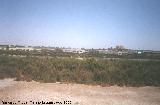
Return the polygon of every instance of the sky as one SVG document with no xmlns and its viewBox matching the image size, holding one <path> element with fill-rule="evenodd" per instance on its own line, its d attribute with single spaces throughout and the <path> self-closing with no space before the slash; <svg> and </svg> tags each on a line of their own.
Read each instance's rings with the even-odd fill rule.
<svg viewBox="0 0 160 105">
<path fill-rule="evenodd" d="M 127 48 L 134 49 L 160 50 L 160 0 L 0 0 L 0 44 L 8 44 L 29 45 L 36 46 L 34 45 L 45 46 L 65 47 L 84 48 L 104 48 L 113 47 L 117 45 L 123 45 Z"/>
</svg>

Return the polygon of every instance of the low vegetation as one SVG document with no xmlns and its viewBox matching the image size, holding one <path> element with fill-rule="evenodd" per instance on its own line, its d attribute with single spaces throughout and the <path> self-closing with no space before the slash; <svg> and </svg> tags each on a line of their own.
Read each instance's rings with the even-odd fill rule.
<svg viewBox="0 0 160 105">
<path fill-rule="evenodd" d="M 108 54 L 97 52 L 99 51 L 92 50 L 89 52 L 84 53 L 80 54 L 74 53 L 69 53 L 63 52 L 59 49 L 54 50 L 56 51 L 45 50 L 39 51 L 20 51 L 14 50 L 16 51 L 8 50 L 0 50 L 0 55 L 13 56 L 21 56 L 36 57 L 34 56 L 39 57 L 47 57 L 45 56 L 50 57 L 79 57 L 88 58 L 92 57 L 101 58 L 118 58 L 133 59 L 156 59 L 160 60 L 160 53 L 147 52 L 141 53 L 143 54 L 131 53 L 131 54 L 129 53 L 121 55 L 113 54 Z"/>
<path fill-rule="evenodd" d="M 144 86 L 148 85 L 153 86 L 160 86 L 160 61 L 136 61 L 124 59 L 99 60 L 93 59 L 80 60 L 72 58 L 59 58 L 53 57 L 55 58 L 39 57 L 18 57 L 0 56 L 0 78 L 12 77 L 16 77 L 17 80 L 24 80 L 29 81 L 33 80 L 41 82 L 71 82 L 75 83 L 94 84 L 106 85 L 133 86 Z"/>
</svg>

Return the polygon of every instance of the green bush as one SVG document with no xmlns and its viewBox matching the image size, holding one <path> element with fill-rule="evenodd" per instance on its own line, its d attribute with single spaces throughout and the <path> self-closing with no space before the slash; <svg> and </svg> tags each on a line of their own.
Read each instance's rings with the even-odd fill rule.
<svg viewBox="0 0 160 105">
<path fill-rule="evenodd" d="M 124 86 L 122 85 L 131 86 L 147 86 L 145 85 L 154 86 L 160 86 L 160 61 L 135 61 L 122 59 L 116 60 L 98 60 L 98 61 L 94 59 L 81 60 L 77 60 L 73 58 L 64 58 L 62 59 L 58 58 L 32 57 L 16 57 L 0 56 L 0 78 L 16 77 L 18 81 L 19 80 L 24 80 L 29 81 L 33 80 L 43 82 L 57 82 L 55 81 L 64 82 L 72 82 L 76 83 L 93 84 L 108 84 L 117 85 Z"/>
</svg>

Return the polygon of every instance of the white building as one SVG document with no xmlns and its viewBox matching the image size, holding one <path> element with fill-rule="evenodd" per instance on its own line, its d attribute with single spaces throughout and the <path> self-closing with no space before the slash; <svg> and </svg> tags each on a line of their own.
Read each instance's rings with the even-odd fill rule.
<svg viewBox="0 0 160 105">
<path fill-rule="evenodd" d="M 140 51 L 136 52 L 139 54 L 142 54 L 142 52 Z"/>
<path fill-rule="evenodd" d="M 97 50 L 99 53 L 108 54 L 109 54 L 109 50 L 105 49 L 99 49 Z"/>
<path fill-rule="evenodd" d="M 118 55 L 122 55 L 124 53 L 122 51 L 118 51 Z"/>
<path fill-rule="evenodd" d="M 6 47 L 0 47 L 0 50 L 6 50 Z"/>
<path fill-rule="evenodd" d="M 9 47 L 9 50 L 13 50 L 13 51 L 17 50 L 26 51 L 31 51 L 35 50 L 31 47 Z"/>
<path fill-rule="evenodd" d="M 62 48 L 63 52 L 73 53 L 77 53 L 82 54 L 80 53 L 85 53 L 85 50 L 79 49 L 77 49 L 73 48 L 75 49 L 69 48 L 65 48 L 67 49 L 63 49 Z"/>
<path fill-rule="evenodd" d="M 82 54 L 80 53 L 85 53 L 85 50 L 80 49 L 76 51 L 78 52 L 76 53 Z"/>
</svg>

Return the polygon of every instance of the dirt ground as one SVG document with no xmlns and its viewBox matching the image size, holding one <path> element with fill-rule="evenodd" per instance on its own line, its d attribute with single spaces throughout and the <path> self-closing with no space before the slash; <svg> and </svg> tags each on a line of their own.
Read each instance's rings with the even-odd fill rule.
<svg viewBox="0 0 160 105">
<path fill-rule="evenodd" d="M 40 105 L 42 105 L 42 101 L 47 103 L 48 102 L 54 102 L 49 104 L 61 105 L 59 104 L 66 105 L 64 104 L 77 105 L 160 105 L 160 87 L 121 87 L 115 86 L 107 87 L 95 86 L 91 86 L 80 84 L 71 84 L 51 83 L 42 83 L 34 82 L 17 81 L 13 81 L 13 79 L 3 79 L 5 80 L 0 80 L 0 105 L 6 105 L 2 102 L 13 102 L 11 103 L 9 104 L 23 105 L 23 104 L 32 105 L 36 104 L 36 102 L 41 102 Z"/>
</svg>

